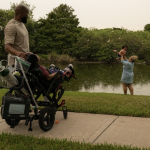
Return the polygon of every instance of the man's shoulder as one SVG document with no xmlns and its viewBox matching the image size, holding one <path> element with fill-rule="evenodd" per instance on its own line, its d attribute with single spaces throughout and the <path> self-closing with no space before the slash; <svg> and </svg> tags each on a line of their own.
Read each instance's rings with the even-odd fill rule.
<svg viewBox="0 0 150 150">
<path fill-rule="evenodd" d="M 15 20 L 13 19 L 11 19 L 7 24 L 5 28 L 5 30 L 9 28 L 15 28 Z"/>
<path fill-rule="evenodd" d="M 11 25 L 15 24 L 15 19 L 11 19 L 7 24 L 6 26 L 11 24 Z"/>
<path fill-rule="evenodd" d="M 17 21 L 13 18 L 13 19 L 10 20 L 7 24 L 5 28 L 5 29 L 9 27 L 13 28 L 21 24 L 22 26 L 22 23 Z"/>
</svg>

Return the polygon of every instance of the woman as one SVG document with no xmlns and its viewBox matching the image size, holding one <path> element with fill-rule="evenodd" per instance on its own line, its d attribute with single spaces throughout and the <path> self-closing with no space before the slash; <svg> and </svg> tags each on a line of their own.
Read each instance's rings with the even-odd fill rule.
<svg viewBox="0 0 150 150">
<path fill-rule="evenodd" d="M 123 71 L 122 75 L 121 80 L 123 84 L 123 88 L 125 96 L 127 93 L 127 87 L 128 87 L 131 94 L 132 96 L 133 94 L 133 88 L 132 86 L 134 73 L 133 72 L 134 62 L 139 58 L 136 56 L 131 56 L 128 61 L 125 56 L 121 55 L 121 62 L 123 65 Z"/>
</svg>

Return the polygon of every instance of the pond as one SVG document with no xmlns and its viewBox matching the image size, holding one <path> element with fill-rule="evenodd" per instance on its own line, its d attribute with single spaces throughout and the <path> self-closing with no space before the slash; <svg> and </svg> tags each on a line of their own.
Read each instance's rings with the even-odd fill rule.
<svg viewBox="0 0 150 150">
<path fill-rule="evenodd" d="M 96 92 L 115 93 L 119 93 L 123 94 L 122 84 L 120 80 L 122 75 L 123 65 L 121 64 L 72 64 L 74 65 L 75 75 L 77 79 L 78 80 L 73 79 L 73 78 L 68 82 L 64 82 L 65 87 L 66 91 L 73 91 L 92 92 Z M 135 95 L 150 95 L 150 66 L 142 64 L 135 64 L 134 69 L 134 81 L 133 86 Z M 64 64 L 54 64 L 56 65 L 61 69 L 63 69 L 67 66 Z M 0 82 L 1 86 L 3 84 L 1 80 Z M 44 66 L 48 67 L 48 64 Z M 127 93 L 129 94 L 129 90 Z"/>
</svg>

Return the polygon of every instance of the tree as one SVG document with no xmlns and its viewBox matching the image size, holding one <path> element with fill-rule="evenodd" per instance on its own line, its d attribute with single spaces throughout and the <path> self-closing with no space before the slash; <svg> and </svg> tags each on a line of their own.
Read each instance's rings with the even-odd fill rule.
<svg viewBox="0 0 150 150">
<path fill-rule="evenodd" d="M 9 20 L 13 18 L 14 16 L 14 12 L 10 10 L 6 10 L 0 9 L 0 17 L 1 15 L 0 20 L 0 58 L 2 58 L 6 56 L 6 54 L 4 46 L 4 31 L 5 27 Z"/>
<path fill-rule="evenodd" d="M 41 38 L 38 39 L 38 43 L 39 47 L 45 51 L 45 53 L 47 53 L 53 50 L 59 53 L 60 54 L 64 53 L 68 53 L 68 48 L 70 48 L 71 47 L 73 43 L 77 41 L 77 35 L 79 31 L 78 27 L 79 21 L 78 17 L 77 19 L 75 14 L 74 16 L 73 14 L 74 10 L 73 8 L 68 6 L 65 4 L 60 4 L 59 6 L 55 8 L 48 14 L 46 19 L 41 18 L 38 22 L 38 34 L 41 34 Z"/>
<path fill-rule="evenodd" d="M 150 33 L 150 24 L 146 24 L 144 27 L 144 31 L 149 31 Z"/>
</svg>

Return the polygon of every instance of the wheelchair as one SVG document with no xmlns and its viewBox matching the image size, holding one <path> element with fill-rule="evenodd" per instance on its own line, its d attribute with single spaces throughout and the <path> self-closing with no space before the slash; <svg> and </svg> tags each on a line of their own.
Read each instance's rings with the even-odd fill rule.
<svg viewBox="0 0 150 150">
<path fill-rule="evenodd" d="M 61 73 L 59 69 L 53 79 L 49 81 L 45 78 L 44 79 L 43 74 L 39 67 L 34 67 L 30 68 L 33 64 L 29 62 L 28 61 L 16 56 L 15 55 L 16 64 L 12 67 L 8 66 L 9 71 L 13 73 L 17 71 L 20 74 L 18 75 L 13 74 L 16 78 L 18 82 L 18 86 L 8 87 L 0 87 L 1 89 L 3 88 L 8 89 L 8 90 L 4 96 L 3 95 L 1 110 L 1 116 L 10 127 L 13 128 L 22 120 L 25 120 L 25 125 L 29 126 L 29 127 L 28 131 L 32 131 L 32 121 L 34 120 L 38 120 L 39 126 L 43 131 L 48 131 L 53 127 L 55 120 L 55 115 L 58 108 L 62 107 L 63 115 L 64 119 L 67 119 L 67 107 L 65 104 L 65 100 L 62 100 L 60 104 L 58 104 L 64 93 L 65 89 L 63 85 L 64 80 L 69 82 L 72 77 L 76 79 L 76 78 L 73 74 L 68 71 L 67 71 L 62 74 Z M 43 102 L 38 100 L 40 96 L 41 96 L 45 97 L 44 98 Z"/>
</svg>

